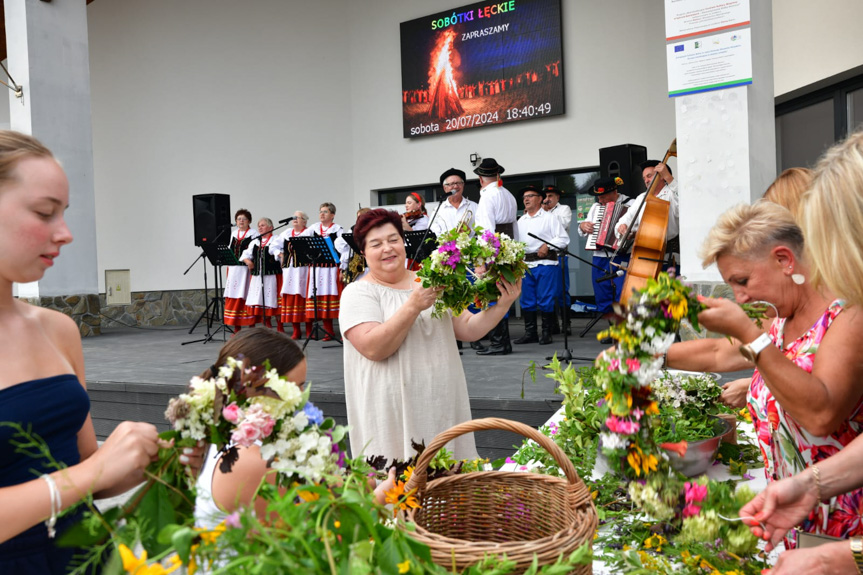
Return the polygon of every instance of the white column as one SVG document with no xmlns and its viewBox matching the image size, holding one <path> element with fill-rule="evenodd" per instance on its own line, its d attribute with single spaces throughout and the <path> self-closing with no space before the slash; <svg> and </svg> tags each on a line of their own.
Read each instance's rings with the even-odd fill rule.
<svg viewBox="0 0 863 575">
<path fill-rule="evenodd" d="M 31 134 L 48 146 L 62 165 L 70 182 L 70 205 L 65 217 L 74 236 L 73 243 L 62 248 L 61 255 L 56 264 L 39 283 L 38 295 L 45 296 L 98 293 L 95 211 L 87 17 L 85 0 L 6 0 L 4 4 L 8 55 L 7 68 L 16 82 L 24 88 L 23 98 L 9 97 L 11 129 Z M 37 295 L 22 285 L 18 295 Z"/>
<path fill-rule="evenodd" d="M 698 252 L 708 232 L 719 215 L 736 204 L 753 202 L 761 197 L 776 175 L 775 129 L 772 34 L 772 2 L 750 0 L 751 28 L 741 30 L 752 37 L 752 67 L 753 81 L 751 85 L 675 98 L 680 208 L 681 272 L 691 282 L 722 282 L 716 266 L 702 269 Z"/>
</svg>

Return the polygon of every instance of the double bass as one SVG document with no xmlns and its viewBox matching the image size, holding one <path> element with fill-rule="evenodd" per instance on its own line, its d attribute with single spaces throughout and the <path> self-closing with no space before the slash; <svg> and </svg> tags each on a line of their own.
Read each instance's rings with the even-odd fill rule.
<svg viewBox="0 0 863 575">
<path fill-rule="evenodd" d="M 649 279 L 655 279 L 662 269 L 665 257 L 670 202 L 660 199 L 656 195 L 665 183 L 659 175 L 655 173 L 643 203 L 643 214 L 635 238 L 619 303 L 626 305 L 634 290 L 643 288 Z M 670 157 L 677 157 L 676 138 L 674 138 L 661 163 L 666 164 Z M 638 218 L 638 213 L 626 235 L 632 234 L 631 230 Z M 621 241 L 621 245 L 625 245 L 626 241 Z"/>
</svg>

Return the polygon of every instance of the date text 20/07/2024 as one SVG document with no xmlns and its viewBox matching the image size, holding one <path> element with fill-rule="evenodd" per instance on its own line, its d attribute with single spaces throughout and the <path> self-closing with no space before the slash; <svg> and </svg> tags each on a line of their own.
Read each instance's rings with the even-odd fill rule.
<svg viewBox="0 0 863 575">
<path fill-rule="evenodd" d="M 453 131 L 488 124 L 501 123 L 501 116 L 499 111 L 471 114 L 444 119 L 444 129 L 441 131 L 441 125 L 435 122 L 420 125 L 410 129 L 410 135 L 417 135 L 445 131 Z M 536 105 L 530 105 L 519 108 L 510 108 L 505 110 L 505 122 L 549 114 L 552 108 L 551 103 L 546 102 Z"/>
</svg>

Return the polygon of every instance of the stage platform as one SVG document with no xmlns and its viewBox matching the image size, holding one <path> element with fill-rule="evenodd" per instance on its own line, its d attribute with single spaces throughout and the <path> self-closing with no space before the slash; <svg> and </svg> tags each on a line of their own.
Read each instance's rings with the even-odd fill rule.
<svg viewBox="0 0 863 575">
<path fill-rule="evenodd" d="M 167 430 L 164 413 L 168 400 L 184 391 L 191 377 L 200 373 L 215 361 L 223 341 L 221 334 L 208 343 L 181 344 L 203 338 L 205 328 L 199 327 L 192 333 L 186 328 L 135 328 L 103 329 L 102 335 L 83 339 L 87 383 L 97 437 L 102 440 L 123 420 L 147 421 Z M 547 364 L 545 357 L 564 351 L 563 336 L 559 334 L 552 345 L 529 344 L 514 346 L 514 353 L 504 356 L 479 356 L 465 343 L 462 358 L 467 380 L 473 418 L 498 417 L 516 420 L 535 427 L 544 423 L 560 406 L 561 396 L 554 393 L 555 384 L 538 369 L 536 384 L 524 373 L 532 360 L 539 366 Z M 346 425 L 342 349 L 331 342 L 310 341 L 306 351 L 312 401 L 327 414 Z M 481 432 L 476 435 L 478 450 L 482 456 L 494 459 L 510 455 L 522 439 L 508 432 Z M 605 347 L 596 340 L 596 333 L 608 323 L 602 321 L 582 339 L 576 335 L 587 325 L 588 319 L 572 319 L 573 335 L 568 339 L 573 356 L 592 359 Z M 510 322 L 511 337 L 515 339 L 523 334 L 523 322 L 517 319 Z M 588 365 L 590 361 L 575 361 L 574 366 Z"/>
</svg>

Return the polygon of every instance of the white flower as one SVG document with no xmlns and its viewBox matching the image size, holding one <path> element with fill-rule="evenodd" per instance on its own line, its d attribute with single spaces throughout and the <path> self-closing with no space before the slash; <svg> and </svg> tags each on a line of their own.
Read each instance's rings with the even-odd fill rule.
<svg viewBox="0 0 863 575">
<path fill-rule="evenodd" d="M 625 436 L 610 432 L 600 432 L 600 441 L 603 449 L 614 450 L 627 448 L 629 442 Z"/>
</svg>

